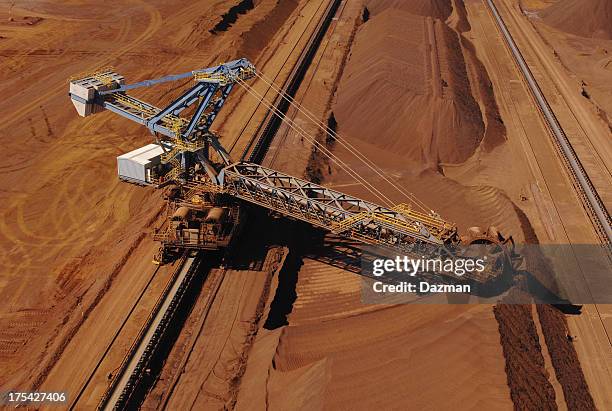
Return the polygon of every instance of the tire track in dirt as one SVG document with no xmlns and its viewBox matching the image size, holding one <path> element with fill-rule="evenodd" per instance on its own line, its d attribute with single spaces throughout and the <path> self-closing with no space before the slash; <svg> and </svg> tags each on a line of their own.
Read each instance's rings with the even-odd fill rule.
<svg viewBox="0 0 612 411">
<path fill-rule="evenodd" d="M 143 33 L 129 45 L 122 48 L 117 51 L 106 56 L 96 64 L 88 67 L 85 71 L 92 71 L 102 66 L 108 65 L 116 60 L 115 59 L 142 44 L 152 36 L 158 29 L 162 27 L 162 16 L 158 9 L 149 5 L 144 0 L 137 0 L 143 7 L 148 10 L 149 24 Z M 0 117 L 0 123 L 7 127 L 22 119 L 26 115 L 39 106 L 44 101 L 64 91 L 66 86 L 63 82 L 36 98 L 32 99 L 30 103 Z"/>
</svg>

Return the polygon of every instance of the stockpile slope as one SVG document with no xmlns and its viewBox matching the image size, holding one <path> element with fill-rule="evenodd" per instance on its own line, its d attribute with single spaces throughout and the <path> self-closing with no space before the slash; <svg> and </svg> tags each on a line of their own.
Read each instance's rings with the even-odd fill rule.
<svg viewBox="0 0 612 411">
<path fill-rule="evenodd" d="M 426 305 L 400 305 L 347 318 L 285 328 L 276 351 L 268 385 L 270 403 L 280 409 L 292 407 L 293 393 L 311 393 L 313 402 L 323 403 L 328 409 L 391 409 L 401 404 L 417 408 L 437 409 L 452 403 L 461 404 L 463 409 L 508 409 L 512 408 L 506 386 L 500 345 L 495 331 L 496 323 L 490 306 L 473 306 L 468 309 L 462 306 Z M 291 386 L 291 394 L 280 388 Z"/>
<path fill-rule="evenodd" d="M 506 380 L 500 347 L 492 307 L 487 305 L 416 305 L 393 306 L 346 317 L 320 322 L 291 325 L 273 331 L 261 330 L 248 359 L 249 363 L 238 396 L 236 410 L 246 410 L 256 408 L 289 409 L 396 409 L 408 406 L 415 409 L 446 409 L 451 404 L 460 404 L 460 409 L 482 409 L 511 410 L 512 406 Z M 296 307 L 294 311 L 300 312 L 302 308 Z"/>
<path fill-rule="evenodd" d="M 472 155 L 483 139 L 485 128 L 481 111 L 472 94 L 466 66 L 457 34 L 440 21 L 389 8 L 374 17 L 358 31 L 350 59 L 338 89 L 337 100 L 334 110 L 343 133 L 365 142 L 372 142 L 378 147 L 431 167 L 436 167 L 438 163 L 461 163 Z"/>
<path fill-rule="evenodd" d="M 564 0 L 556 3 L 544 10 L 540 14 L 544 21 L 549 25 L 566 32 L 584 37 L 588 37 L 608 39 L 612 39 L 612 1 L 608 0 Z"/>
</svg>

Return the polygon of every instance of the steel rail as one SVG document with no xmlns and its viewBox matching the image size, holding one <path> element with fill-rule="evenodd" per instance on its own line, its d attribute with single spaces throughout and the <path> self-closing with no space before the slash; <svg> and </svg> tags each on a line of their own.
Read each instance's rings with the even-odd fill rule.
<svg viewBox="0 0 612 411">
<path fill-rule="evenodd" d="M 157 330 L 170 311 L 176 307 L 177 303 L 172 303 L 180 293 L 186 278 L 191 278 L 192 267 L 198 267 L 197 257 L 182 258 L 180 264 L 176 269 L 175 274 L 162 293 L 140 331 L 138 336 L 131 346 L 119 367 L 110 385 L 98 404 L 98 409 L 111 409 L 122 408 L 117 406 L 120 398 L 126 393 L 126 388 L 134 378 L 142 370 L 139 366 L 149 352 L 148 348 L 155 345 L 160 336 Z"/>
<path fill-rule="evenodd" d="M 337 12 L 342 0 L 331 0 L 319 21 L 318 25 L 309 38 L 306 46 L 295 65 L 282 90 L 287 95 L 294 97 L 301 84 L 327 30 L 331 24 L 332 19 Z M 282 121 L 278 116 L 274 114 L 275 110 L 286 114 L 290 104 L 279 93 L 274 104 L 274 110 L 269 109 L 264 120 L 253 135 L 242 154 L 241 159 L 244 160 L 248 157 L 248 161 L 252 163 L 261 163 L 266 155 L 272 140 L 274 139 Z"/>
<path fill-rule="evenodd" d="M 507 27 L 493 0 L 486 0 L 490 10 L 517 64 L 527 83 L 532 94 L 535 99 L 554 138 L 561 155 L 578 187 L 578 188 L 588 210 L 595 229 L 602 238 L 603 242 L 608 246 L 612 244 L 612 226 L 610 216 L 608 212 L 582 164 L 554 113 L 535 79 L 524 58 Z"/>
</svg>

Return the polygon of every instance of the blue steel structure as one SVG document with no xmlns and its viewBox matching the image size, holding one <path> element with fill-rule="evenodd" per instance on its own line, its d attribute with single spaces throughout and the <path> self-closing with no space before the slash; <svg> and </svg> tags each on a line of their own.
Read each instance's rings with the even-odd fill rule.
<svg viewBox="0 0 612 411">
<path fill-rule="evenodd" d="M 214 183 L 219 184 L 216 171 L 210 161 L 208 149 L 211 145 L 225 163 L 230 163 L 229 156 L 210 129 L 236 82 L 246 80 L 254 75 L 254 67 L 247 59 L 240 59 L 213 67 L 141 82 L 129 85 L 123 84 L 123 77 L 109 69 L 72 79 L 70 96 L 75 105 L 80 104 L 95 113 L 100 108 L 109 110 L 137 123 L 144 125 L 156 136 L 156 140 L 166 151 L 163 162 L 171 163 L 174 167 L 169 179 L 184 177 L 184 173 L 193 168 L 196 163 L 200 163 L 205 169 Z M 127 94 L 127 91 L 142 87 L 147 87 L 192 77 L 196 83 L 164 108 L 160 108 Z M 189 117 L 182 117 L 181 113 L 191 112 Z"/>
</svg>

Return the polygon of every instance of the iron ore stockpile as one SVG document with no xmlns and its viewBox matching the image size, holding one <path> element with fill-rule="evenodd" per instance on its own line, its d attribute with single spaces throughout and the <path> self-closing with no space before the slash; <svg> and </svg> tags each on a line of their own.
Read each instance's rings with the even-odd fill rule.
<svg viewBox="0 0 612 411">
<path fill-rule="evenodd" d="M 0 391 L 7 402 L 9 392 L 65 392 L 67 409 L 506 409 L 612 409 L 612 308 L 603 297 L 539 305 L 525 290 L 536 286 L 552 295 L 573 286 L 598 294 L 583 247 L 600 250 L 609 280 L 612 189 L 612 3 L 606 0 L 206 0 L 77 2 L 8 2 L 0 7 L 1 138 L 6 154 L 1 165 Z M 374 280 L 361 271 L 363 251 L 370 246 L 410 255 L 431 246 L 459 259 L 462 245 L 476 245 L 494 258 L 491 270 L 461 278 L 433 275 L 445 283 L 472 286 L 476 294 L 419 294 L 403 305 L 393 298 L 377 303 L 367 299 Z M 563 268 L 539 251 L 547 247 L 566 250 Z M 478 303 L 494 289 L 498 298 Z M 30 398 L 27 407 L 47 407 Z M 561 268 L 554 282 L 545 276 Z"/>
</svg>

